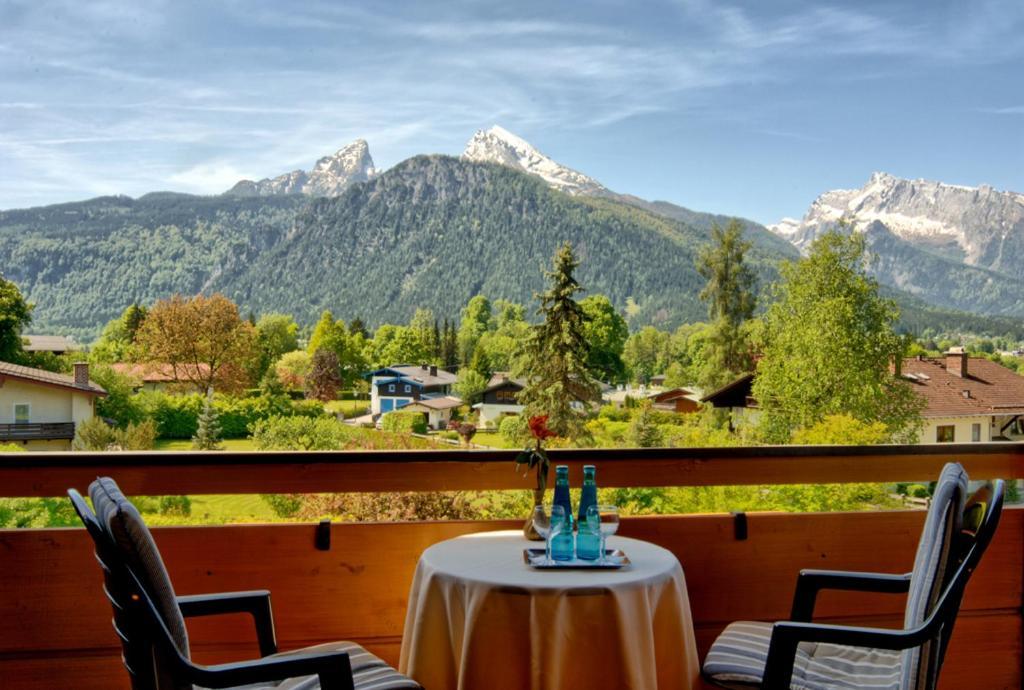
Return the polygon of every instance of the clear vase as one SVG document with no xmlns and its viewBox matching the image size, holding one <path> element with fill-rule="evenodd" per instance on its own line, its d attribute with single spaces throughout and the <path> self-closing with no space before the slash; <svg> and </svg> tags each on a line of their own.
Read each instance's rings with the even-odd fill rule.
<svg viewBox="0 0 1024 690">
<path fill-rule="evenodd" d="M 531 508 L 531 513 L 527 518 L 523 528 L 523 533 L 525 538 L 532 541 L 544 541 L 543 537 L 535 530 L 533 523 L 533 512 Z M 533 493 L 533 507 L 539 506 L 544 504 L 544 490 L 534 488 Z"/>
</svg>

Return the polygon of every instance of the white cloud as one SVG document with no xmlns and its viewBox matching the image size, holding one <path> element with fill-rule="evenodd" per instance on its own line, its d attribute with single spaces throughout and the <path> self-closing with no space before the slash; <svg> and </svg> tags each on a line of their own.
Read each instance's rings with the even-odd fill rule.
<svg viewBox="0 0 1024 690">
<path fill-rule="evenodd" d="M 212 162 L 198 164 L 169 176 L 169 181 L 174 184 L 176 188 L 191 192 L 203 194 L 213 194 L 223 192 L 242 179 L 254 179 L 253 175 L 247 172 L 243 172 L 230 163 L 223 163 Z"/>
</svg>

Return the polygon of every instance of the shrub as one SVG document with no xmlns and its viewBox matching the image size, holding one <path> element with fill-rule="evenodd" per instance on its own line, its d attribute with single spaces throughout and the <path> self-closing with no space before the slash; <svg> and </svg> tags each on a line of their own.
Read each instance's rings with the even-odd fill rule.
<svg viewBox="0 0 1024 690">
<path fill-rule="evenodd" d="M 253 426 L 252 439 L 258 450 L 339 450 L 344 448 L 350 440 L 350 434 L 344 426 L 331 417 L 314 418 L 299 416 L 277 416 L 257 421 Z"/>
<path fill-rule="evenodd" d="M 294 518 L 303 504 L 303 496 L 300 494 L 262 494 L 261 497 L 271 508 L 278 517 L 283 518 Z"/>
<path fill-rule="evenodd" d="M 191 499 L 187 496 L 162 496 L 159 500 L 159 513 L 162 515 L 170 515 L 182 517 L 187 517 L 191 515 Z"/>
<path fill-rule="evenodd" d="M 427 433 L 427 423 L 422 413 L 412 412 L 394 411 L 384 415 L 381 422 L 382 429 L 386 431 L 400 433 L 416 433 L 423 434 Z"/>
<path fill-rule="evenodd" d="M 519 415 L 511 415 L 503 418 L 499 426 L 499 433 L 504 441 L 510 445 L 516 446 L 521 445 L 525 446 L 529 438 L 529 432 L 526 418 Z"/>
<path fill-rule="evenodd" d="M 907 489 L 908 495 L 915 498 L 928 498 L 930 494 L 928 489 L 926 486 L 919 484 L 912 484 Z"/>
<path fill-rule="evenodd" d="M 81 451 L 134 450 L 153 450 L 156 432 L 155 424 L 148 420 L 139 424 L 130 424 L 124 429 L 120 429 L 110 426 L 101 417 L 94 417 L 77 424 L 75 437 L 72 442 L 72 450 Z"/>
</svg>

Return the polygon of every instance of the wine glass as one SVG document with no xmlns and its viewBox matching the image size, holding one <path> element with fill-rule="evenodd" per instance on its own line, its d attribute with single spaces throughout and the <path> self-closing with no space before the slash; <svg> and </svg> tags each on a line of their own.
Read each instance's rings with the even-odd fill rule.
<svg viewBox="0 0 1024 690">
<path fill-rule="evenodd" d="M 601 558 L 603 561 L 606 557 L 606 543 L 607 537 L 616 533 L 619 526 L 620 519 L 618 507 L 610 505 L 598 505 L 591 508 L 596 514 L 600 529 L 601 537 Z"/>
</svg>

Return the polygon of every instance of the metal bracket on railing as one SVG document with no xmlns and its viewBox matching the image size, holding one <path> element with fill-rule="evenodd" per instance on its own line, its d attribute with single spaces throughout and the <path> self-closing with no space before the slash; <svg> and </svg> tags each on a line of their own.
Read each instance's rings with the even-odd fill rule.
<svg viewBox="0 0 1024 690">
<path fill-rule="evenodd" d="M 331 519 L 322 519 L 316 528 L 315 537 L 315 549 L 323 551 L 329 551 L 331 547 Z"/>
<path fill-rule="evenodd" d="M 732 512 L 734 527 L 734 538 L 739 541 L 747 540 L 748 536 L 748 528 L 747 517 L 744 512 Z"/>
</svg>

